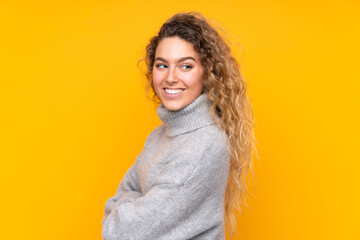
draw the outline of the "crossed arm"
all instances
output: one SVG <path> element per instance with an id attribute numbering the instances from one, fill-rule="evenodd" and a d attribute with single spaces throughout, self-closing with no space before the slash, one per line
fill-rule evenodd
<path id="1" fill-rule="evenodd" d="M 159 176 L 155 179 L 152 187 L 147 193 L 143 195 L 136 180 L 137 176 L 133 165 L 125 175 L 121 183 L 115 196 L 109 199 L 106 204 L 105 215 L 102 224 L 102 235 L 105 240 L 124 239 L 173 239 L 181 237 L 184 239 L 189 239 L 219 224 L 219 216 L 214 216 L 212 207 L 214 205 L 208 205 L 213 199 L 211 195 L 214 191 L 218 191 L 219 187 L 227 180 L 227 176 L 228 166 L 225 161 L 228 156 L 217 150 L 209 148 L 200 157 L 196 159 L 189 157 L 174 159 L 163 168 Z"/>
<path id="2" fill-rule="evenodd" d="M 126 202 L 131 202 L 142 196 L 141 190 L 139 184 L 137 176 L 135 169 L 135 164 L 133 164 L 128 170 L 124 176 L 123 179 L 120 184 L 115 195 L 107 200 L 105 204 L 105 209 L 104 216 L 102 220 L 102 224 L 103 226 L 105 222 L 111 212 L 112 209 Z"/>

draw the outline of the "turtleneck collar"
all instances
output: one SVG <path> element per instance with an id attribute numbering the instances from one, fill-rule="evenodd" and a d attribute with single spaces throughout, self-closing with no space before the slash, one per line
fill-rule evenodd
<path id="1" fill-rule="evenodd" d="M 210 114 L 211 101 L 206 94 L 202 94 L 188 105 L 185 107 L 177 111 L 170 111 L 165 108 L 162 103 L 157 109 L 157 113 L 159 117 L 165 126 L 167 130 L 169 136 L 172 137 L 201 128 L 208 125 L 214 124 Z"/>

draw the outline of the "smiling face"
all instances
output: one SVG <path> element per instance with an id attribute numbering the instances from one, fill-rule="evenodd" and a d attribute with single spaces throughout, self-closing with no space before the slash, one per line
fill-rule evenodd
<path id="1" fill-rule="evenodd" d="M 161 40 L 156 49 L 153 70 L 153 83 L 155 92 L 167 110 L 176 111 L 185 107 L 198 97 L 201 93 L 203 88 L 203 79 L 204 71 L 200 61 L 199 55 L 195 50 L 191 43 L 177 37 L 168 37 Z"/>

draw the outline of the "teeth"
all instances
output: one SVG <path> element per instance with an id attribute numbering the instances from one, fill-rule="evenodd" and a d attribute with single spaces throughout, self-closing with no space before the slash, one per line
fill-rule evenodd
<path id="1" fill-rule="evenodd" d="M 184 91 L 184 89 L 165 89 L 165 92 L 171 94 L 176 94 L 180 93 Z"/>

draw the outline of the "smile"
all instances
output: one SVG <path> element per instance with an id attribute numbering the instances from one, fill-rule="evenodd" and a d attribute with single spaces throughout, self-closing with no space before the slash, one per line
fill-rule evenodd
<path id="1" fill-rule="evenodd" d="M 185 89 L 171 89 L 165 88 L 164 91 L 168 94 L 170 94 L 174 95 L 182 93 Z"/>

